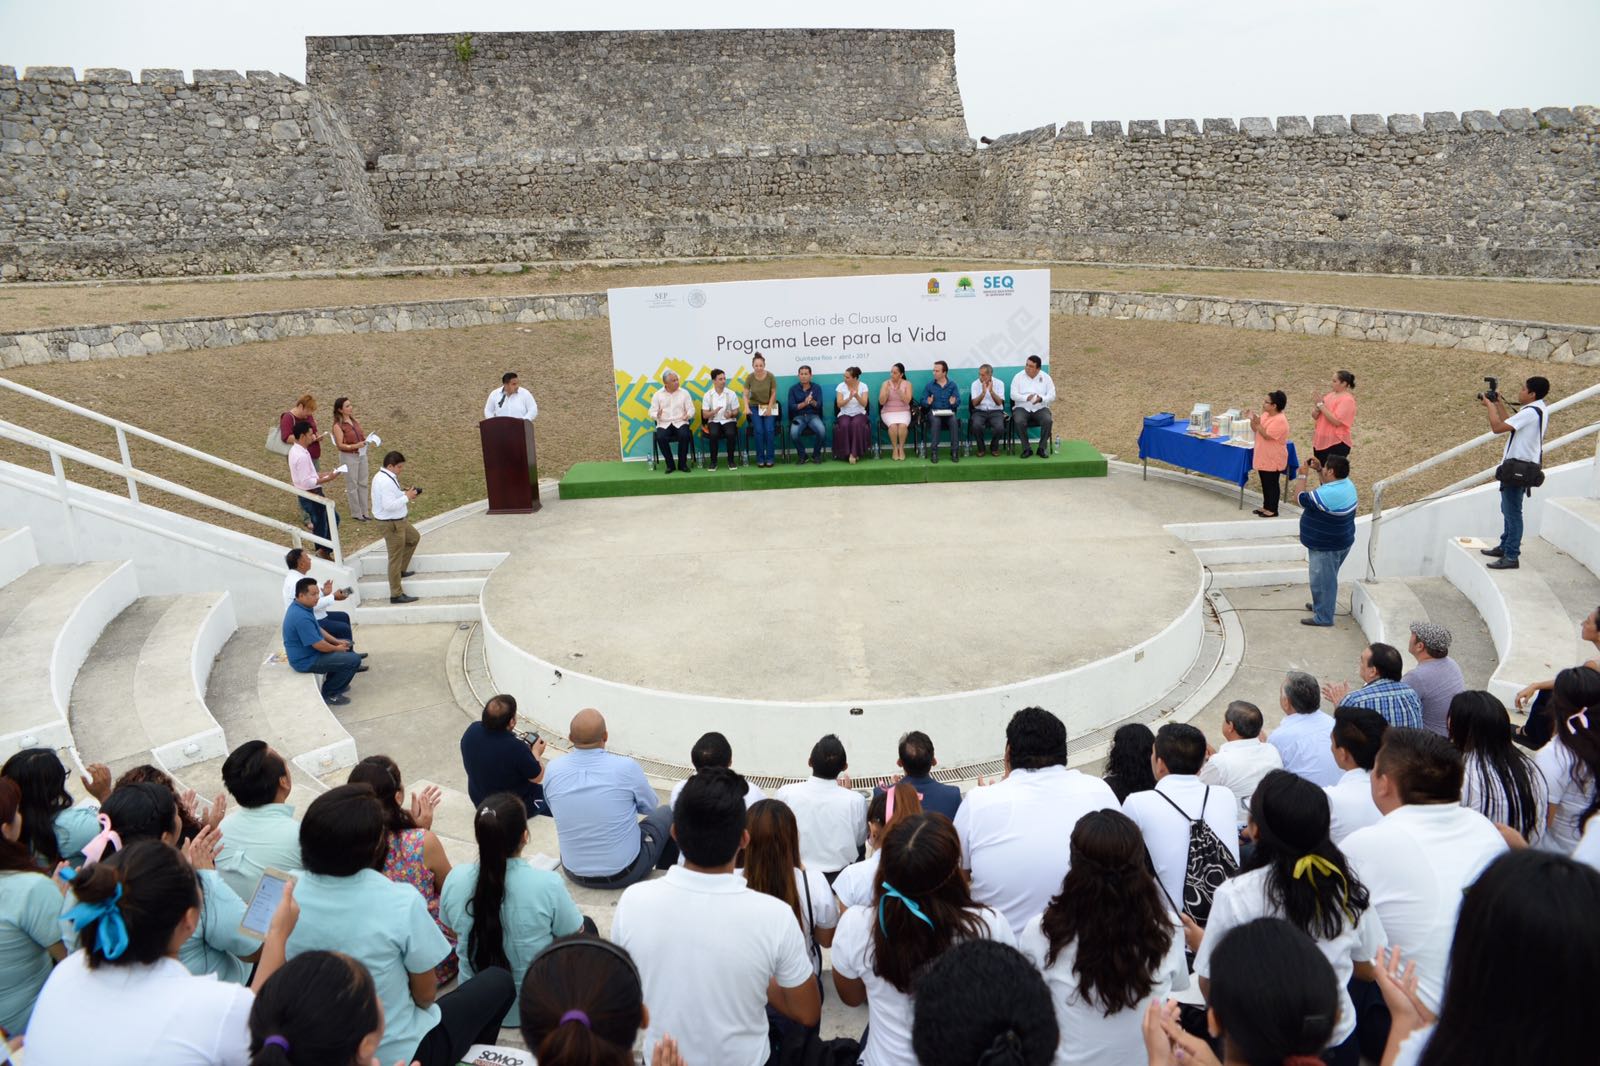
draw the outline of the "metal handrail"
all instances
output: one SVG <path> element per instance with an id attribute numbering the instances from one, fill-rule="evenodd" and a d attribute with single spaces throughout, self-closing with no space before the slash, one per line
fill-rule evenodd
<path id="1" fill-rule="evenodd" d="M 1382 498 L 1384 491 L 1391 486 L 1442 464 L 1498 439 L 1501 435 L 1490 431 L 1438 454 L 1376 483 L 1373 487 L 1373 501 L 1368 549 L 1368 578 L 1373 576 L 1382 515 Z M 1600 383 L 1582 390 L 1547 406 L 1546 416 L 1600 395 Z M 1491 467 L 1432 494 L 1432 498 L 1448 495 L 1490 480 L 1498 467 Z M 1600 421 L 1544 444 L 1544 450 L 1552 451 L 1590 435 L 1600 433 Z"/>
<path id="2" fill-rule="evenodd" d="M 60 456 L 123 478 L 130 502 L 141 503 L 137 487 L 141 484 L 288 534 L 298 548 L 302 539 L 330 550 L 336 563 L 342 562 L 335 503 L 331 498 L 310 492 L 111 417 L 94 412 L 1 377 L 0 387 L 114 429 L 120 455 L 120 464 L 29 429 L 0 421 L 9 439 L 50 452 L 54 464 Z M 330 536 L 322 538 L 292 524 L 267 517 L 147 473 L 133 464 L 128 445 L 129 435 L 325 507 Z"/>

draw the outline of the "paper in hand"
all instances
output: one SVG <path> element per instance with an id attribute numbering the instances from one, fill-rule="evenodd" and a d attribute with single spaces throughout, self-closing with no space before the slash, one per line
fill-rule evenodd
<path id="1" fill-rule="evenodd" d="M 365 439 L 367 443 L 376 446 L 381 445 L 382 441 L 375 433 L 369 433 Z"/>
<path id="2" fill-rule="evenodd" d="M 342 474 L 348 473 L 348 464 L 342 464 L 335 468 L 334 472 Z"/>

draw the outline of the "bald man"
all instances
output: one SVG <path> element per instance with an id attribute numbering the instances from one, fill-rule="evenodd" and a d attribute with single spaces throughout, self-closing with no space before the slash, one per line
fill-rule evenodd
<path id="1" fill-rule="evenodd" d="M 646 878 L 653 868 L 668 869 L 677 860 L 677 848 L 670 836 L 672 810 L 660 801 L 636 760 L 606 751 L 608 736 L 605 720 L 598 710 L 586 707 L 573 718 L 569 728 L 572 753 L 548 763 L 544 780 L 544 798 L 556 822 L 562 867 L 569 880 L 586 887 L 620 889 Z"/>

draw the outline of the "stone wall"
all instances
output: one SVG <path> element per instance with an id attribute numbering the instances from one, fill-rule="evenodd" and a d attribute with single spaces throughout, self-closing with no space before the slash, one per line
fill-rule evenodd
<path id="1" fill-rule="evenodd" d="M 89 69 L 80 83 L 71 68 L 30 68 L 19 82 L 13 68 L 0 66 L 0 242 L 125 238 L 140 240 L 296 233 L 361 233 L 381 230 L 375 204 L 351 141 L 332 109 L 295 81 L 269 72 L 197 71 L 191 83 L 175 70 L 143 70 L 137 84 L 125 69 Z"/>
<path id="2" fill-rule="evenodd" d="M 967 132 L 954 67 L 954 37 L 952 31 L 783 29 L 536 33 L 473 33 L 395 36 L 308 37 L 307 83 L 344 112 L 368 163 L 385 153 L 519 151 L 533 145 L 608 146 L 650 144 L 770 143 L 847 138 L 965 139 Z"/>
<path id="3" fill-rule="evenodd" d="M 694 144 L 665 147 L 556 148 L 466 155 L 383 155 L 372 174 L 372 189 L 386 221 L 407 228 L 497 228 L 586 227 L 655 222 L 670 224 L 905 223 L 928 225 L 970 225 L 978 159 L 972 142 L 902 140 L 792 142 L 775 144 Z"/>
<path id="4" fill-rule="evenodd" d="M 1275 123 L 1263 118 L 1131 122 L 1125 134 L 1121 122 L 1068 123 L 1001 138 L 980 155 L 979 224 L 1010 230 L 1040 231 L 1090 246 L 1109 237 L 1123 244 L 1149 241 L 1154 261 L 1260 266 L 1317 267 L 1293 249 L 1295 244 L 1311 245 L 1320 260 L 1347 260 L 1359 269 L 1406 269 L 1405 250 L 1446 265 L 1445 273 L 1476 273 L 1475 262 L 1562 248 L 1592 255 L 1600 244 L 1600 110 L 1584 107 L 1426 115 L 1281 117 Z M 1260 262 L 1237 262 L 1228 245 L 1242 239 L 1281 249 Z M 1176 243 L 1192 243 L 1202 254 L 1172 259 L 1164 252 Z"/>

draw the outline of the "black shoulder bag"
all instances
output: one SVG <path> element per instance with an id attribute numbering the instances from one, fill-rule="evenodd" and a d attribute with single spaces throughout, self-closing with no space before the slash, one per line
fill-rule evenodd
<path id="1" fill-rule="evenodd" d="M 1540 458 L 1538 462 L 1516 459 L 1506 459 L 1496 468 L 1495 479 L 1504 485 L 1522 489 L 1531 493 L 1532 489 L 1541 486 L 1545 479 L 1542 469 L 1542 443 L 1544 428 L 1544 412 L 1542 408 L 1534 407 L 1539 419 L 1540 447 Z"/>

